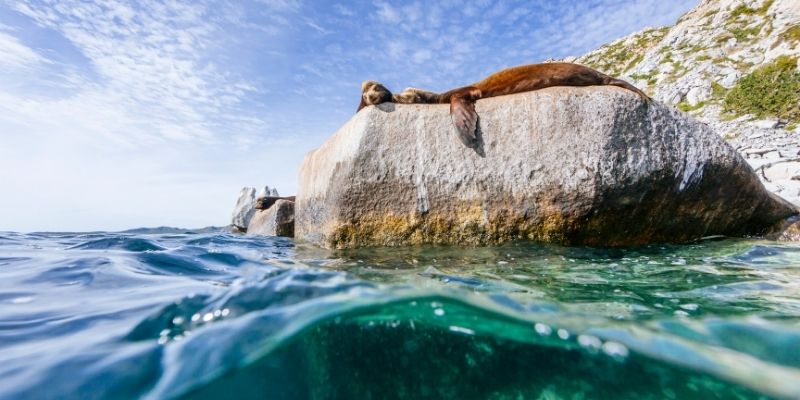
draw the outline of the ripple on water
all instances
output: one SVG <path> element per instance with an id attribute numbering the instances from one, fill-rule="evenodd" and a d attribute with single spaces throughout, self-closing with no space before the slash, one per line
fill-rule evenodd
<path id="1" fill-rule="evenodd" d="M 124 236 L 118 237 L 102 238 L 92 240 L 72 246 L 68 249 L 97 250 L 121 250 L 133 252 L 158 251 L 165 250 L 165 248 L 160 246 L 152 240 L 148 239 Z"/>
<path id="2" fill-rule="evenodd" d="M 111 266 L 112 263 L 110 259 L 103 257 L 88 258 L 84 257 L 80 258 L 71 258 L 51 263 L 48 268 L 27 279 L 23 280 L 22 283 L 29 284 L 40 284 L 62 286 L 69 286 L 73 285 L 86 286 L 90 285 L 93 281 L 98 270 Z"/>
<path id="3" fill-rule="evenodd" d="M 800 391 L 800 290 L 800 246 L 733 240 L 628 249 L 569 248 L 521 242 L 489 248 L 424 247 L 333 252 L 295 247 L 290 240 L 162 229 L 120 233 L 7 235 L 15 240 L 2 245 L 0 272 L 0 398 L 217 398 L 229 396 L 233 387 L 240 398 L 426 398 L 678 398 L 758 398 L 763 395 L 789 398 Z"/>

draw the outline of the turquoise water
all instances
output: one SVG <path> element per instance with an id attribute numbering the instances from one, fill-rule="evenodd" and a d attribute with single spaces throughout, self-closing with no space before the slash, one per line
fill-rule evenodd
<path id="1" fill-rule="evenodd" d="M 311 398 L 315 399 L 424 398 L 529 399 L 800 398 L 800 245 L 754 240 L 710 240 L 687 245 L 618 249 L 573 248 L 523 243 L 487 248 L 422 247 L 331 252 L 296 245 L 289 239 L 245 237 L 219 232 L 141 231 L 122 233 L 0 233 L 0 398 Z"/>

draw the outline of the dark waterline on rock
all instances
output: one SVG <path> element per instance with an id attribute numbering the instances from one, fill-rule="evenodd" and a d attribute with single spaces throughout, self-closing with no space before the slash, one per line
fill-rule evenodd
<path id="1" fill-rule="evenodd" d="M 158 231 L 144 230 L 121 233 L 0 233 L 0 398 L 328 398 L 772 398 L 800 398 L 800 245 L 751 240 L 707 241 L 688 245 L 614 249 L 572 248 L 525 243 L 479 248 L 419 247 L 332 252 L 296 245 L 289 239 L 238 236 L 222 232 Z"/>

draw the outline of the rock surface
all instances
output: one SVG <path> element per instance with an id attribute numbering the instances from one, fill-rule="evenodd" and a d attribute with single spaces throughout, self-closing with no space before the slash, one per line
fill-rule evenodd
<path id="1" fill-rule="evenodd" d="M 281 196 L 278 193 L 277 189 L 275 188 L 270 189 L 269 186 L 264 186 L 259 192 L 257 196 L 258 198 L 265 197 L 277 197 Z"/>
<path id="2" fill-rule="evenodd" d="M 339 248 L 375 245 L 399 245 L 423 243 L 488 244 L 521 238 L 568 244 L 605 245 L 631 245 L 658 242 L 680 242 L 715 234 L 738 235 L 763 233 L 798 210 L 789 203 L 766 191 L 746 161 L 707 126 L 681 112 L 657 103 L 646 106 L 633 93 L 614 87 L 569 88 L 559 87 L 477 101 L 481 144 L 476 151 L 462 146 L 452 128 L 447 105 L 387 105 L 365 107 L 319 149 L 308 154 L 301 165 L 297 198 L 296 239 L 324 246 Z"/>
<path id="3" fill-rule="evenodd" d="M 702 0 L 699 4 L 680 18 L 673 26 L 647 29 L 614 41 L 581 57 L 571 57 L 566 60 L 584 64 L 629 81 L 642 89 L 656 99 L 670 105 L 680 105 L 699 120 L 708 124 L 720 135 L 729 140 L 736 149 L 742 152 L 752 148 L 775 147 L 780 159 L 791 159 L 800 151 L 800 129 L 797 124 L 773 119 L 758 119 L 749 114 L 733 119 L 723 113 L 722 105 L 726 90 L 734 87 L 738 80 L 763 65 L 783 56 L 800 56 L 800 39 L 790 31 L 800 26 L 800 0 Z M 764 181 L 767 188 L 800 206 L 800 187 L 788 180 Z M 747 156 L 748 161 L 756 168 L 761 164 L 761 156 Z"/>
<path id="4" fill-rule="evenodd" d="M 245 231 L 251 220 L 255 212 L 256 193 L 256 189 L 252 187 L 243 187 L 241 190 L 232 214 L 232 224 L 234 228 L 240 231 Z"/>
<path id="5" fill-rule="evenodd" d="M 294 215 L 294 202 L 282 199 L 276 201 L 272 206 L 267 209 L 258 209 L 247 228 L 247 235 L 276 236 L 293 237 L 295 220 Z"/>

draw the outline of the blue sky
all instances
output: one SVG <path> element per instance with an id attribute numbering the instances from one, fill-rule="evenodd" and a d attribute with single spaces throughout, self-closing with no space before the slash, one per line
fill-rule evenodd
<path id="1" fill-rule="evenodd" d="M 377 79 L 396 91 L 411 86 L 441 91 L 469 83 L 503 67 L 580 54 L 647 26 L 669 25 L 698 2 L 692 0 L 482 1 L 357 1 L 349 2 L 288 0 L 230 1 L 152 1 L 80 0 L 0 1 L 0 230 L 109 230 L 162 225 L 192 227 L 227 224 L 240 187 L 268 184 L 286 195 L 295 193 L 297 168 L 304 154 L 318 146 L 354 113 L 360 94 L 360 81 Z"/>

